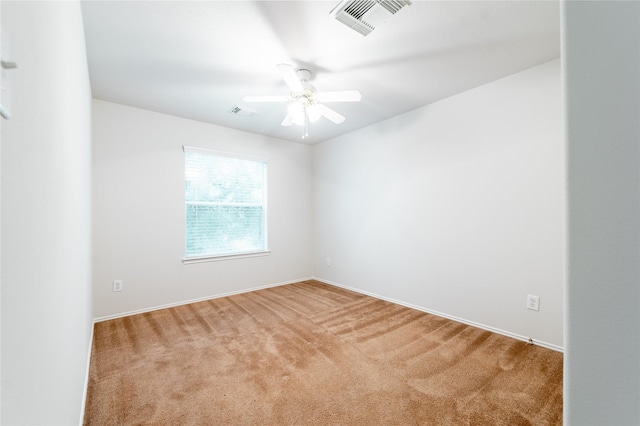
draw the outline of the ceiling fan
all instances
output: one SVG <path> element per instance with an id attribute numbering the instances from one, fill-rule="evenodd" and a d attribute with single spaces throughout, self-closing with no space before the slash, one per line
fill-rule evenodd
<path id="1" fill-rule="evenodd" d="M 360 101 L 361 95 L 359 91 L 355 90 L 319 92 L 308 82 L 312 73 L 306 69 L 296 69 L 290 64 L 277 64 L 277 69 L 291 91 L 289 95 L 259 96 L 246 96 L 242 99 L 246 102 L 292 102 L 288 109 L 288 113 L 282 122 L 282 126 L 300 125 L 304 126 L 303 138 L 308 136 L 307 126 L 309 122 L 314 122 L 323 116 L 334 123 L 339 124 L 346 118 L 323 103 L 340 102 L 355 102 Z"/>

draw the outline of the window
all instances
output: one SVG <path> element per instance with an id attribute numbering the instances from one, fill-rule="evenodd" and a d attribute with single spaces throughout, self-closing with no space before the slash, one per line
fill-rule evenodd
<path id="1" fill-rule="evenodd" d="M 185 201 L 186 239 L 185 262 L 217 259 L 250 255 L 267 255 L 266 214 L 266 187 L 267 163 L 263 160 L 185 146 Z"/>

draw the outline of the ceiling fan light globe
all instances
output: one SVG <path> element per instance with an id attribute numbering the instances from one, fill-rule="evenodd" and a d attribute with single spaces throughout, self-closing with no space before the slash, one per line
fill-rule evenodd
<path id="1" fill-rule="evenodd" d="M 310 105 L 306 107 L 306 111 L 308 115 L 309 121 L 313 123 L 319 120 L 322 115 L 322 113 L 319 108 L 315 105 Z"/>
<path id="2" fill-rule="evenodd" d="M 304 125 L 304 120 L 305 122 L 304 116 L 305 112 L 304 108 L 304 104 L 300 102 L 296 102 L 291 104 L 288 108 L 288 113 L 292 118 L 293 124 L 300 125 Z"/>

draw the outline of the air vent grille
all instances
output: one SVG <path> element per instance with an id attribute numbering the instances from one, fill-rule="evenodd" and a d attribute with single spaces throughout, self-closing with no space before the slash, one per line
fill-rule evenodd
<path id="1" fill-rule="evenodd" d="M 366 36 L 379 25 L 384 23 L 394 14 L 404 7 L 412 3 L 407 0 L 344 0 L 333 9 L 330 13 L 334 18 L 358 32 Z"/>
<path id="2" fill-rule="evenodd" d="M 363 0 L 359 1 L 353 1 L 343 10 L 348 14 L 354 18 L 360 20 L 366 12 L 368 12 L 371 8 L 377 4 L 377 2 L 373 0 Z"/>
<path id="3" fill-rule="evenodd" d="M 410 4 L 410 1 L 405 1 L 385 0 L 379 0 L 378 3 L 392 14 L 394 14 L 404 7 Z"/>
<path id="4" fill-rule="evenodd" d="M 246 107 L 237 105 L 235 106 L 229 110 L 229 112 L 236 115 L 245 116 L 251 116 L 257 114 L 257 111 Z"/>

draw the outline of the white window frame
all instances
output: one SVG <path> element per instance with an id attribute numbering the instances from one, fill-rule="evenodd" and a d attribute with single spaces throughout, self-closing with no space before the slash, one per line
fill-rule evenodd
<path id="1" fill-rule="evenodd" d="M 186 212 L 184 216 L 184 234 L 183 236 L 185 245 L 184 249 L 185 255 L 182 260 L 183 264 L 187 264 L 226 260 L 246 258 L 262 256 L 268 256 L 271 252 L 268 248 L 268 192 L 268 162 L 267 158 L 214 150 L 184 145 L 183 148 L 183 153 L 193 152 L 207 155 L 260 162 L 266 165 L 264 180 L 264 201 L 262 205 L 264 210 L 264 219 L 263 228 L 265 243 L 265 249 L 257 251 L 243 252 L 228 254 L 212 254 L 200 256 L 186 256 L 187 219 Z M 183 198 L 184 206 L 187 206 L 186 193 Z M 185 156 L 183 156 L 183 166 L 185 163 Z M 185 173 L 182 174 L 184 179 Z"/>

